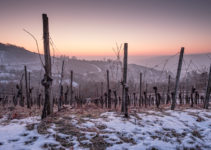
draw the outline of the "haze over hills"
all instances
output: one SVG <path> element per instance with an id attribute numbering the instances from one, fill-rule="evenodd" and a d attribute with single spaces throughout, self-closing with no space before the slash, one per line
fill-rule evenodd
<path id="1" fill-rule="evenodd" d="M 129 56 L 128 60 L 130 64 L 135 64 L 143 66 L 150 68 L 153 68 L 157 70 L 166 70 L 170 71 L 174 74 L 177 69 L 177 68 L 179 57 L 179 50 L 176 56 L 176 54 L 168 55 L 162 55 L 152 56 L 148 55 L 144 56 L 142 55 L 138 56 Z M 185 71 L 188 67 L 188 71 L 196 70 L 200 72 L 205 71 L 205 70 L 208 71 L 208 69 L 211 63 L 211 53 L 204 53 L 192 54 L 188 54 L 184 53 L 182 70 Z M 105 60 L 109 58 L 114 59 L 115 59 L 115 56 L 90 56 L 88 57 L 84 56 L 82 57 L 78 57 L 82 59 L 85 58 L 89 60 L 100 60 L 98 59 Z M 190 63 L 190 67 L 189 65 Z"/>
<path id="2" fill-rule="evenodd" d="M 121 63 L 110 59 L 104 60 L 84 60 L 75 58 L 63 57 L 52 57 L 52 71 L 54 77 L 58 78 L 61 71 L 62 60 L 65 60 L 65 75 L 68 80 L 70 71 L 72 69 L 76 75 L 77 73 L 76 79 L 84 80 L 103 81 L 105 80 L 105 75 L 107 68 L 110 72 L 111 80 L 121 80 L 122 75 L 121 68 Z M 37 70 L 38 71 L 42 69 L 42 66 L 38 54 L 28 51 L 24 48 L 8 44 L 0 44 L 0 51 L 1 65 L 4 65 L 7 70 L 23 70 L 23 65 L 27 65 L 29 71 Z M 140 72 L 144 73 L 143 77 L 147 80 L 154 81 L 159 78 L 166 79 L 167 71 L 165 74 L 164 72 L 142 66 L 141 65 L 129 64 L 128 67 L 128 80 L 139 82 L 139 76 Z M 43 61 L 43 56 L 41 56 L 41 57 Z"/>
<path id="3" fill-rule="evenodd" d="M 86 80 L 95 81 L 105 81 L 106 69 L 110 70 L 111 80 L 121 80 L 121 63 L 111 59 L 99 60 L 100 59 L 90 60 L 78 59 L 74 57 L 73 58 L 65 57 L 56 57 L 52 59 L 53 73 L 54 77 L 58 78 L 61 71 L 62 60 L 65 60 L 65 76 L 68 82 L 70 70 L 73 70 L 76 75 L 76 81 L 78 77 L 78 81 Z M 174 56 L 154 56 L 150 57 L 140 56 L 129 56 L 128 75 L 128 81 L 139 82 L 139 75 L 141 71 L 143 74 L 143 78 L 149 82 L 166 81 L 168 73 L 175 77 L 176 73 L 177 65 L 179 57 L 178 55 Z M 31 52 L 21 47 L 16 46 L 9 44 L 0 44 L 0 59 L 1 65 L 6 66 L 7 70 L 23 70 L 23 65 L 27 65 L 29 71 L 37 70 L 38 71 L 42 69 L 42 66 L 39 57 L 38 53 Z M 185 55 L 183 63 L 182 75 L 184 75 L 186 71 L 190 71 L 195 70 L 200 72 L 206 71 L 211 61 L 210 62 L 209 54 L 192 54 L 190 55 Z M 43 57 L 41 54 L 42 59 L 43 61 Z"/>
<path id="4" fill-rule="evenodd" d="M 151 67 L 155 68 L 159 70 L 162 70 L 165 64 L 165 70 L 172 71 L 170 72 L 174 72 L 176 71 L 179 58 L 179 54 L 175 55 L 175 54 L 173 55 L 160 56 L 156 56 L 146 57 L 147 58 L 141 57 L 141 60 L 139 56 L 133 57 L 132 63 L 140 64 L 147 67 Z M 183 70 L 186 70 L 188 67 L 188 71 L 195 70 L 200 71 L 204 71 L 204 70 L 208 71 L 208 69 L 211 63 L 211 53 L 200 53 L 198 54 L 184 54 L 183 61 Z"/>

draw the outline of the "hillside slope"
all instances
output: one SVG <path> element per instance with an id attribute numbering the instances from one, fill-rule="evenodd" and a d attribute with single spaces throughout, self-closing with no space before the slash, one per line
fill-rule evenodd
<path id="1" fill-rule="evenodd" d="M 68 80 L 70 75 L 70 70 L 73 70 L 76 75 L 75 78 L 76 80 L 101 81 L 105 81 L 106 77 L 106 70 L 110 70 L 110 80 L 117 81 L 121 81 L 122 75 L 121 62 L 117 62 L 112 60 L 98 60 L 100 61 L 94 60 L 90 61 L 90 60 L 71 59 L 67 57 L 52 58 L 52 70 L 54 78 L 59 80 L 60 75 L 61 71 L 62 62 L 64 59 L 65 63 L 64 76 Z M 38 54 L 29 51 L 21 47 L 16 46 L 9 44 L 4 44 L 0 43 L 0 56 L 1 64 L 5 67 L 7 71 L 13 70 L 17 70 L 22 71 L 25 64 L 29 71 L 39 70 L 43 69 Z M 154 69 L 134 64 L 128 64 L 128 81 L 139 82 L 140 71 L 141 73 L 142 71 L 144 80 L 148 80 L 148 82 L 153 82 L 159 80 L 159 81 L 166 80 L 168 72 L 159 71 Z M 1 73 L 10 73 L 3 70 L 1 70 Z M 43 56 L 41 55 L 43 62 Z"/>

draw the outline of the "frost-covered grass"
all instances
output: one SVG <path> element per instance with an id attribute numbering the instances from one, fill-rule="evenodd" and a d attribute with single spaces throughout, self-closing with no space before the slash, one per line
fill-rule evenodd
<path id="1" fill-rule="evenodd" d="M 146 111 L 139 113 L 130 114 L 130 118 L 123 118 L 120 113 L 112 112 L 106 112 L 99 115 L 86 114 L 86 115 L 76 113 L 72 114 L 67 112 L 64 114 L 58 114 L 54 117 L 48 118 L 41 123 L 39 117 L 33 117 L 17 120 L 16 119 L 8 121 L 6 117 L 0 119 L 0 149 L 52 149 L 50 148 L 59 149 L 106 149 L 110 150 L 129 149 L 135 150 L 146 149 L 169 149 L 167 150 L 176 149 L 211 149 L 211 111 L 195 109 L 186 109 L 188 110 L 173 111 L 169 110 L 165 111 Z"/>

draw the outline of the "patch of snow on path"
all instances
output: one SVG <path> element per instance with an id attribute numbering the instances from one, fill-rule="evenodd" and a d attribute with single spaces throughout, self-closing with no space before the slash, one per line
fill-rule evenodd
<path id="1" fill-rule="evenodd" d="M 108 143 L 111 138 L 110 143 L 114 145 L 107 148 L 111 150 L 120 149 L 149 149 L 153 148 L 162 149 L 173 149 L 194 148 L 211 149 L 210 142 L 211 144 L 211 119 L 205 117 L 203 110 L 192 111 L 205 120 L 198 121 L 196 116 L 189 114 L 190 111 L 170 111 L 172 110 L 164 112 L 166 113 L 152 111 L 145 113 L 139 113 L 137 118 L 131 115 L 129 119 L 126 119 L 120 116 L 113 112 L 107 112 L 102 114 L 100 119 L 90 119 L 97 124 L 105 125 L 107 127 L 102 131 L 108 132 L 108 134 L 102 134 L 108 136 L 106 140 Z M 111 141 L 118 141 L 121 140 L 123 144 L 115 144 Z M 206 112 L 206 115 L 211 115 L 211 112 Z"/>
<path id="2" fill-rule="evenodd" d="M 38 117 L 31 117 L 27 118 L 18 120 L 17 119 L 11 120 L 10 124 L 6 125 L 0 125 L 0 141 L 1 145 L 0 146 L 0 150 L 12 150 L 21 149 L 32 150 L 32 149 L 36 150 L 43 149 L 41 146 L 45 143 L 60 144 L 52 137 L 46 137 L 48 136 L 38 134 L 37 130 L 27 130 L 26 127 L 27 124 L 38 123 L 40 122 L 40 118 Z"/>

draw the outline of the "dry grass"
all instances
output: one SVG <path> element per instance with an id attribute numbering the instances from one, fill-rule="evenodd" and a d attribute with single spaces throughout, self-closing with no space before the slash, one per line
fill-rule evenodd
<path id="1" fill-rule="evenodd" d="M 22 119 L 28 117 L 41 115 L 41 109 L 39 109 L 35 106 L 34 105 L 31 109 L 25 108 L 27 107 L 15 106 L 17 107 L 12 106 L 4 107 L 0 106 L 0 119 L 3 115 L 7 115 L 9 120 L 16 119 Z"/>

